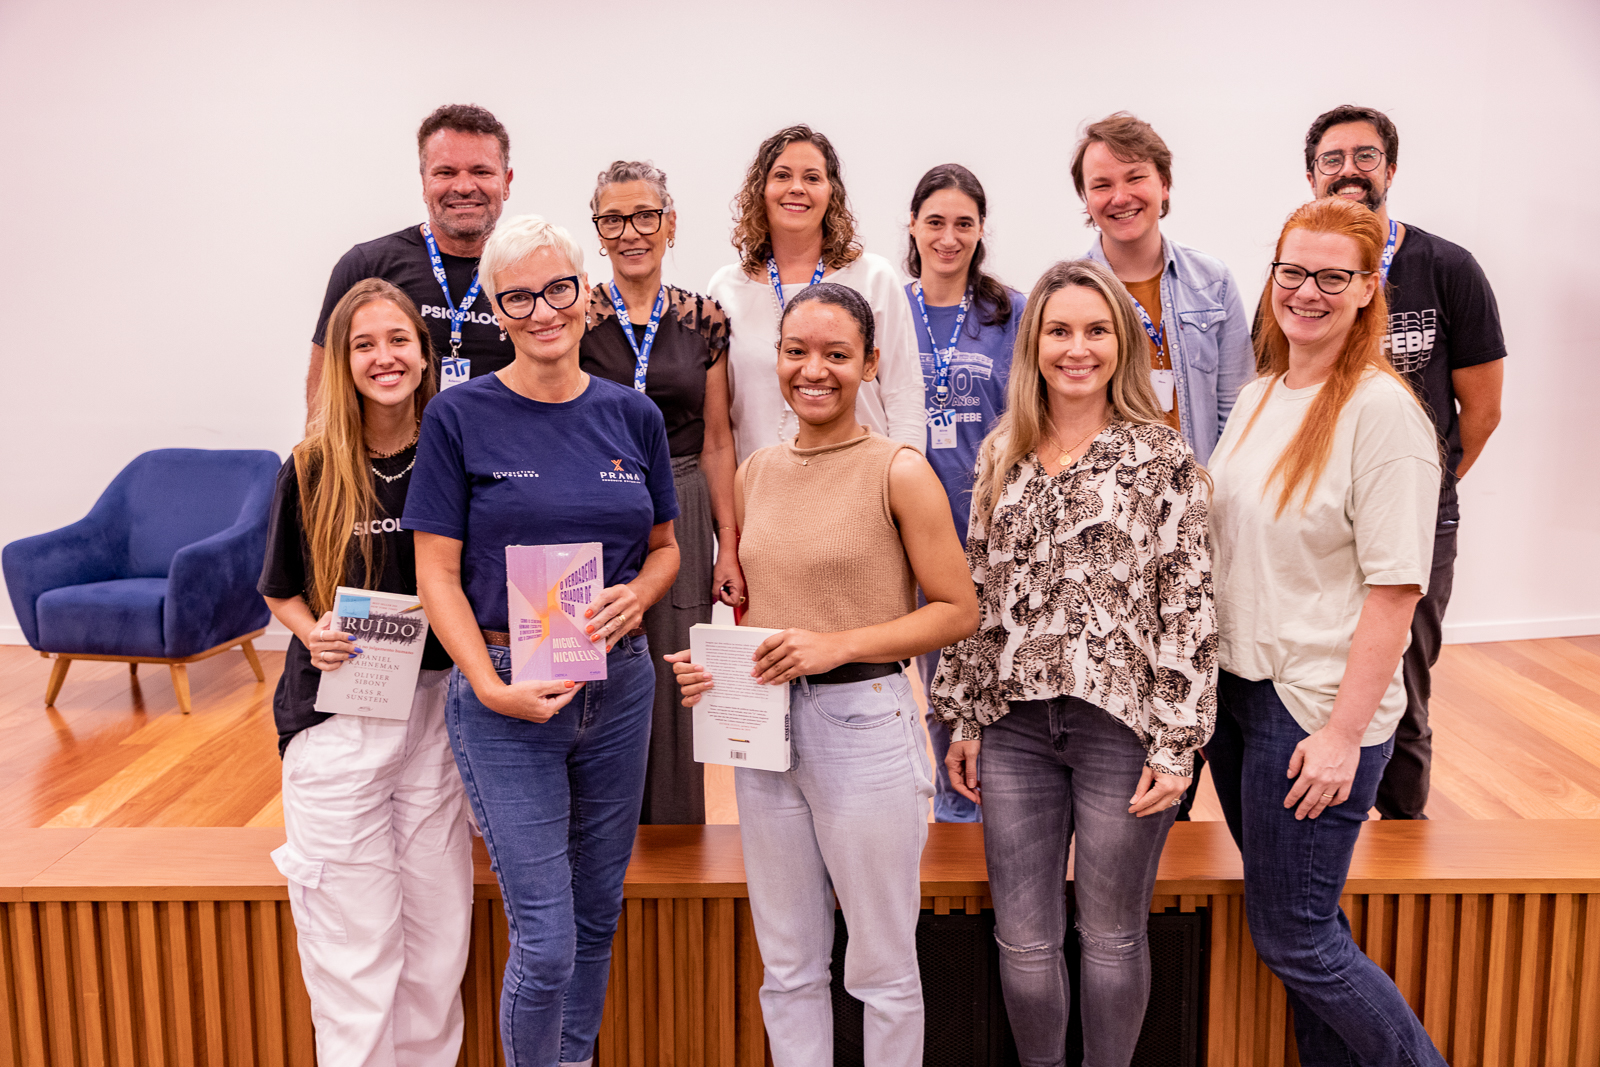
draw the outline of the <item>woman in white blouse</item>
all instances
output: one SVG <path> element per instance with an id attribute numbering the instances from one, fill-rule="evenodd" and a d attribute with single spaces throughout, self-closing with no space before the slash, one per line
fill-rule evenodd
<path id="1" fill-rule="evenodd" d="M 1246 909 L 1255 950 L 1288 987 L 1301 1063 L 1444 1065 L 1444 1060 L 1392 981 L 1354 943 L 1339 902 L 1360 827 L 1373 803 L 1406 702 L 1400 663 L 1415 607 L 1429 580 L 1440 472 L 1437 436 L 1412 391 L 1381 351 L 1389 317 L 1379 271 L 1386 233 L 1377 216 L 1361 204 L 1332 197 L 1301 206 L 1287 220 L 1258 310 L 1257 362 L 1266 372 L 1242 391 L 1211 460 L 1216 494 L 1211 514 L 1220 632 L 1217 729 L 1206 750 L 1224 815 L 1243 856 Z"/>
<path id="2" fill-rule="evenodd" d="M 737 215 L 733 241 L 741 260 L 717 271 L 706 290 L 723 307 L 731 326 L 728 373 L 738 463 L 758 449 L 792 439 L 799 425 L 776 387 L 775 373 L 778 330 L 784 302 L 806 286 L 825 280 L 848 286 L 866 298 L 873 311 L 881 355 L 877 380 L 863 383 L 857 401 L 857 419 L 870 430 L 922 450 L 926 438 L 923 382 L 910 312 L 894 268 L 884 258 L 863 251 L 856 237 L 837 155 L 826 137 L 801 124 L 783 129 L 762 142 L 734 205 Z"/>
<path id="3" fill-rule="evenodd" d="M 1206 526 L 1207 481 L 1188 444 L 1164 420 L 1150 381 L 1150 349 L 1127 291 L 1104 266 L 1082 260 L 1055 264 L 1035 285 L 1023 315 L 1008 386 L 1007 410 L 980 449 L 966 554 L 982 607 L 978 632 L 944 651 L 932 689 L 933 710 L 953 727 L 946 764 L 952 786 L 984 807 L 985 851 L 995 909 L 1002 987 L 1021 1062 L 1028 1067 L 1055 1067 L 1063 1062 L 1070 999 L 1062 944 L 1068 928 L 1063 883 L 1072 846 L 1085 1063 L 1127 1067 L 1137 1043 L 1149 994 L 1150 970 L 1146 923 L 1159 859 L 1198 748 L 1209 736 L 1215 713 L 1215 627 Z"/>

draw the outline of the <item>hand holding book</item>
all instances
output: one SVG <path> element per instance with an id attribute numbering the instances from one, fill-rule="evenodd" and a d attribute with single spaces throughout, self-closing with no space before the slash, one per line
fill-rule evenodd
<path id="1" fill-rule="evenodd" d="M 335 671 L 353 656 L 361 652 L 351 637 L 334 626 L 335 617 L 331 609 L 321 617 L 308 635 L 307 648 L 313 665 L 323 672 Z"/>

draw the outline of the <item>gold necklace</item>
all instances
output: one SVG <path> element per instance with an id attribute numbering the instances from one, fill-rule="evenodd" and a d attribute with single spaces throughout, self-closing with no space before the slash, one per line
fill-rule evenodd
<path id="1" fill-rule="evenodd" d="M 398 448 L 388 452 L 378 452 L 368 446 L 369 457 L 376 459 L 386 459 L 398 455 L 416 444 L 419 438 L 420 426 L 414 419 L 414 426 L 413 433 L 407 443 Z"/>
<path id="2" fill-rule="evenodd" d="M 1053 432 L 1047 432 L 1046 437 L 1061 450 L 1057 460 L 1058 465 L 1064 468 L 1072 462 L 1073 458 L 1071 450 L 1061 445 L 1055 436 Z M 1103 422 L 1077 441 L 1072 447 L 1075 448 L 1099 433 L 1107 423 Z"/>

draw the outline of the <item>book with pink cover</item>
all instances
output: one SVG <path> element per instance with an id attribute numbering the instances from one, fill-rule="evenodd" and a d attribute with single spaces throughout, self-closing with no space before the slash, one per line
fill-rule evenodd
<path id="1" fill-rule="evenodd" d="M 604 680 L 607 676 L 605 645 L 591 640 L 585 631 L 584 613 L 597 600 L 605 582 L 600 542 L 556 545 L 506 546 L 506 554 L 512 681 Z"/>

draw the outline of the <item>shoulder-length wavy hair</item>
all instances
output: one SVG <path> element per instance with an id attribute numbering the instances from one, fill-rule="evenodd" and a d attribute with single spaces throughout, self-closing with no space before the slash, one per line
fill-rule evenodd
<path id="1" fill-rule="evenodd" d="M 1367 372 L 1387 374 L 1416 396 L 1381 351 L 1381 339 L 1388 326 L 1387 298 L 1381 283 L 1367 305 L 1358 310 L 1334 366 L 1307 410 L 1299 429 L 1281 454 L 1262 487 L 1263 497 L 1274 480 L 1281 483 L 1276 513 L 1280 517 L 1298 491 L 1303 491 L 1301 510 L 1305 508 L 1328 462 L 1340 413 Z M 1377 273 L 1387 233 L 1375 214 L 1363 205 L 1339 198 L 1327 198 L 1307 203 L 1293 212 L 1285 223 L 1275 248 L 1274 261 L 1280 259 L 1287 234 L 1297 229 L 1349 237 L 1356 243 L 1360 269 Z M 1272 293 L 1275 282 L 1269 273 L 1258 307 L 1255 346 L 1258 371 L 1271 380 L 1231 450 L 1243 446 L 1276 382 L 1289 370 L 1289 343 L 1273 312 Z"/>
<path id="2" fill-rule="evenodd" d="M 792 143 L 805 142 L 816 146 L 823 156 L 831 193 L 823 222 L 823 261 L 828 270 L 838 270 L 861 256 L 863 250 L 855 235 L 855 220 L 849 207 L 839 159 L 830 141 L 823 135 L 802 124 L 780 130 L 762 142 L 746 173 L 743 185 L 732 204 L 735 223 L 731 243 L 740 252 L 742 269 L 751 274 L 761 274 L 771 253 L 771 239 L 765 199 L 765 187 L 769 175 L 780 155 Z"/>
<path id="3" fill-rule="evenodd" d="M 1072 285 L 1098 292 L 1111 310 L 1117 341 L 1117 362 L 1106 390 L 1113 420 L 1137 424 L 1166 425 L 1151 383 L 1149 346 L 1128 292 L 1110 271 L 1089 259 L 1057 262 L 1039 278 L 1028 298 L 1015 345 L 1007 393 L 1007 409 L 980 446 L 972 506 L 982 514 L 991 514 L 1009 471 L 1038 448 L 1048 424 L 1049 391 L 1039 366 L 1039 346 L 1043 332 L 1045 305 L 1053 294 Z"/>
<path id="4" fill-rule="evenodd" d="M 326 331 L 326 347 L 317 403 L 318 413 L 309 436 L 293 449 L 300 499 L 301 523 L 310 551 L 307 600 L 318 617 L 333 606 L 336 587 L 346 583 L 350 544 L 354 538 L 366 575 L 383 566 L 373 547 L 378 538 L 354 536 L 358 525 L 366 529 L 378 508 L 363 430 L 364 399 L 356 388 L 350 365 L 351 324 L 356 311 L 381 299 L 391 302 L 408 318 L 423 357 L 422 379 L 412 398 L 416 420 L 437 390 L 431 338 L 412 300 L 402 291 L 383 279 L 369 278 L 355 284 L 333 308 Z"/>

